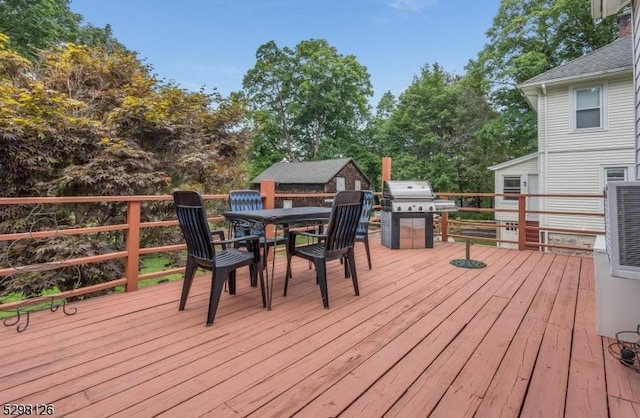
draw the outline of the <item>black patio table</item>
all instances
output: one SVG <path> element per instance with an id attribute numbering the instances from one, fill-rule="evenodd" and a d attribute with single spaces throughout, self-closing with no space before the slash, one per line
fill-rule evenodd
<path id="1" fill-rule="evenodd" d="M 269 224 L 275 225 L 277 235 L 277 227 L 281 226 L 286 229 L 292 225 L 299 224 L 308 224 L 316 221 L 329 220 L 332 208 L 324 207 L 295 207 L 293 208 L 284 208 L 253 210 L 237 211 L 229 211 L 222 213 L 226 220 L 231 221 L 243 221 L 257 224 L 264 228 Z M 274 256 L 272 260 L 271 273 L 266 269 L 265 280 L 267 304 L 267 310 L 271 310 L 271 306 L 273 290 L 275 259 L 275 247 L 274 250 Z M 267 261 L 263 260 L 265 267 Z M 266 247 L 266 239 L 264 244 Z"/>

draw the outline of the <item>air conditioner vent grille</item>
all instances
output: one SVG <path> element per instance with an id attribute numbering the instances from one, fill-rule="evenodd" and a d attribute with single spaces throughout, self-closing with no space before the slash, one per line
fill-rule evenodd
<path id="1" fill-rule="evenodd" d="M 609 182 L 606 187 L 605 194 L 605 226 L 607 249 L 611 266 L 611 274 L 615 277 L 640 280 L 640 182 Z"/>
<path id="2" fill-rule="evenodd" d="M 619 231 L 618 235 L 619 255 L 620 264 L 628 266 L 632 266 L 640 268 L 640 185 L 636 186 L 629 186 L 617 189 L 616 201 L 618 226 L 624 226 L 624 231 Z"/>

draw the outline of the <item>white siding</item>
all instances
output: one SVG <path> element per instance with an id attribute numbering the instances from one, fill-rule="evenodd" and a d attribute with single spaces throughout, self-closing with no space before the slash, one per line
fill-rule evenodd
<path id="1" fill-rule="evenodd" d="M 604 91 L 603 100 L 606 109 L 605 116 L 604 129 L 586 132 L 576 132 L 571 129 L 571 117 L 572 85 L 548 90 L 548 95 L 539 99 L 539 157 L 541 194 L 601 194 L 603 189 L 603 167 L 608 166 L 623 166 L 629 168 L 628 176 L 633 176 L 635 139 L 634 124 L 634 90 L 632 86 L 632 76 L 625 79 L 616 78 L 603 81 Z M 602 199 L 592 199 L 576 198 L 572 199 L 544 198 L 539 202 L 542 211 L 571 211 L 603 213 Z M 604 222 L 601 217 L 542 215 L 540 219 L 540 227 L 547 227 L 603 230 Z"/>
<path id="2" fill-rule="evenodd" d="M 495 170 L 495 191 L 500 194 L 503 176 L 511 174 L 525 175 L 539 173 L 539 192 L 543 194 L 602 194 L 604 183 L 604 167 L 626 167 L 628 178 L 640 177 L 640 0 L 633 0 L 634 14 L 634 74 L 628 73 L 605 75 L 599 80 L 548 86 L 539 90 L 536 105 L 538 116 L 538 158 L 527 162 Z M 597 85 L 602 87 L 603 128 L 577 131 L 573 128 L 574 108 L 573 98 L 574 89 Z M 541 211 L 567 211 L 599 214 L 603 212 L 603 202 L 601 198 L 549 198 L 540 198 L 539 206 Z M 598 230 L 604 230 L 604 221 L 602 217 L 591 216 L 543 215 L 539 218 L 541 227 L 547 227 Z M 517 207 L 517 203 L 496 198 L 496 208 Z M 517 214 L 496 214 L 496 219 L 502 221 L 517 221 Z"/>
<path id="3" fill-rule="evenodd" d="M 636 146 L 636 158 L 635 162 L 636 166 L 636 178 L 640 181 L 640 0 L 632 0 L 633 31 L 634 66 L 635 106 L 635 118 L 636 122 L 635 126 Z"/>
<path id="4" fill-rule="evenodd" d="M 572 87 L 598 84 L 598 82 L 587 84 L 578 84 L 568 87 L 549 89 L 546 103 L 548 107 L 546 111 L 548 151 L 582 151 L 588 149 L 592 150 L 628 147 L 633 144 L 629 139 L 634 137 L 633 111 L 633 97 L 632 78 L 612 79 L 604 83 L 603 99 L 605 111 L 604 129 L 580 132 L 571 130 L 571 121 L 574 115 L 570 110 L 572 106 Z M 543 108 L 545 104 L 543 99 L 540 108 L 540 114 L 544 117 L 545 113 Z M 540 131 L 544 131 L 544 126 L 540 126 Z"/>
<path id="5" fill-rule="evenodd" d="M 517 226 L 516 227 L 506 228 L 499 228 L 497 238 L 503 240 L 509 240 L 518 241 L 518 235 Z M 499 242 L 497 246 L 503 248 L 518 249 L 518 244 L 513 243 L 509 243 Z M 503 221 L 499 224 L 503 225 L 512 224 L 509 222 Z M 517 225 L 517 223 L 513 224 Z"/>
<path id="6" fill-rule="evenodd" d="M 628 177 L 632 176 L 634 162 L 631 144 L 627 149 L 599 151 L 569 152 L 548 153 L 546 194 L 601 194 L 604 186 L 604 166 L 624 166 L 629 170 Z M 541 209 L 547 211 L 565 211 L 599 213 L 603 212 L 603 199 L 571 198 L 541 198 Z M 541 226 L 564 228 L 589 229 L 604 230 L 603 217 L 577 216 L 545 215 L 541 217 Z"/>
<path id="7" fill-rule="evenodd" d="M 528 174 L 538 174 L 538 158 L 533 158 L 533 159 L 496 170 L 495 175 L 495 193 L 503 193 L 503 176 L 521 176 L 521 185 L 524 181 L 528 183 Z M 505 200 L 501 197 L 496 197 L 495 202 L 495 209 L 518 209 L 518 202 L 514 200 Z M 517 221 L 518 217 L 517 213 L 495 212 L 495 220 L 506 221 Z M 527 193 L 528 189 L 527 186 L 522 185 L 522 193 Z"/>

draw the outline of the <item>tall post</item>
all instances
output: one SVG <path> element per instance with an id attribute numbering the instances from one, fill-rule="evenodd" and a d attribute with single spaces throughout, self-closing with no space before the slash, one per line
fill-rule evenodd
<path id="1" fill-rule="evenodd" d="M 125 269 L 125 277 L 127 281 L 124 289 L 128 292 L 137 290 L 138 285 L 139 267 L 140 228 L 141 212 L 141 201 L 129 201 L 127 211 L 127 220 L 128 226 L 126 240 L 127 259 Z"/>
<path id="2" fill-rule="evenodd" d="M 269 179 L 264 179 L 260 181 L 260 191 L 263 198 L 264 205 L 262 206 L 266 209 L 271 209 L 275 208 L 275 180 Z M 273 225 L 267 225 L 265 232 L 266 237 L 273 238 L 275 230 Z"/>
<path id="3" fill-rule="evenodd" d="M 526 247 L 526 195 L 518 195 L 518 249 L 523 251 Z"/>
<path id="4" fill-rule="evenodd" d="M 449 228 L 448 212 L 444 211 L 445 212 L 442 212 L 440 216 L 441 230 L 441 238 L 442 242 L 448 242 Z M 443 195 L 439 196 L 442 200 L 448 200 L 448 197 L 446 195 Z"/>
<path id="5" fill-rule="evenodd" d="M 383 157 L 382 160 L 382 182 L 391 180 L 392 170 L 392 161 L 391 157 Z"/>

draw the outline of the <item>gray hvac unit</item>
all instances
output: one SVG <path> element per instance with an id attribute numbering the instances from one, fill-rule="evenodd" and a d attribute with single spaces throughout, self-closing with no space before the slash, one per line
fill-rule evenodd
<path id="1" fill-rule="evenodd" d="M 607 251 L 611 267 L 611 274 L 617 277 L 629 279 L 640 279 L 640 181 L 629 181 L 619 182 L 608 182 L 605 191 L 605 230 Z"/>

